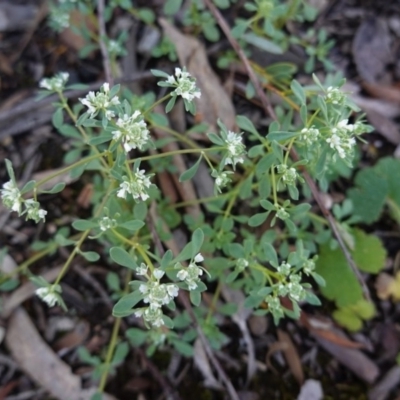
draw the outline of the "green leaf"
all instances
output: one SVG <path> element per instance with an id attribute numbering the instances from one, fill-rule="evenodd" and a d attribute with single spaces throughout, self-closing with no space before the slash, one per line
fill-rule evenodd
<path id="1" fill-rule="evenodd" d="M 131 293 L 122 297 L 115 305 L 113 309 L 113 315 L 116 317 L 124 317 L 129 315 L 133 313 L 132 309 L 138 302 L 142 300 L 143 296 L 140 292 L 136 291 L 136 292 Z"/>
<path id="2" fill-rule="evenodd" d="M 342 309 L 335 310 L 332 315 L 335 320 L 342 326 L 348 329 L 349 331 L 354 332 L 359 331 L 362 327 L 362 321 L 359 316 L 356 315 L 351 309 L 347 308 L 340 308 Z"/>
<path id="3" fill-rule="evenodd" d="M 167 0 L 164 5 L 163 9 L 164 13 L 168 16 L 171 16 L 177 14 L 180 9 L 182 5 L 182 0 Z"/>
<path id="4" fill-rule="evenodd" d="M 112 135 L 110 134 L 106 133 L 101 135 L 93 137 L 89 140 L 89 145 L 91 145 L 96 146 L 101 144 L 112 140 Z"/>
<path id="5" fill-rule="evenodd" d="M 131 231 L 136 231 L 143 227 L 145 224 L 143 221 L 139 220 L 132 220 L 118 225 L 121 227 L 127 229 Z"/>
<path id="6" fill-rule="evenodd" d="M 171 342 L 173 346 L 177 351 L 183 355 L 188 357 L 192 357 L 194 353 L 193 346 L 183 341 L 179 340 L 172 340 Z"/>
<path id="7" fill-rule="evenodd" d="M 291 83 L 291 89 L 293 93 L 297 98 L 300 101 L 301 105 L 305 105 L 306 101 L 306 96 L 303 88 L 297 80 L 293 80 Z"/>
<path id="8" fill-rule="evenodd" d="M 364 320 L 368 320 L 373 318 L 376 314 L 376 310 L 374 304 L 364 299 L 361 299 L 361 300 L 351 307 L 351 308 L 358 316 Z"/>
<path id="9" fill-rule="evenodd" d="M 72 224 L 73 228 L 79 231 L 84 231 L 92 229 L 98 227 L 98 224 L 94 222 L 86 220 L 78 219 L 80 220 L 74 220 Z"/>
<path id="10" fill-rule="evenodd" d="M 137 328 L 129 328 L 125 333 L 125 335 L 130 342 L 134 347 L 138 347 L 145 343 L 148 334 L 147 332 Z"/>
<path id="11" fill-rule="evenodd" d="M 65 187 L 66 186 L 65 183 L 61 182 L 57 184 L 50 190 L 46 191 L 41 191 L 41 193 L 53 194 L 61 192 Z"/>
<path id="12" fill-rule="evenodd" d="M 321 301 L 320 300 L 314 293 L 307 291 L 305 301 L 310 304 L 314 306 L 319 306 L 321 305 Z"/>
<path id="13" fill-rule="evenodd" d="M 249 218 L 248 225 L 252 227 L 256 227 L 264 223 L 268 216 L 269 212 L 264 212 L 266 213 L 260 213 L 256 214 Z"/>
<path id="14" fill-rule="evenodd" d="M 16 181 L 12 165 L 11 161 L 7 159 L 5 159 L 6 168 L 9 176 L 11 180 L 15 182 Z"/>
<path id="15" fill-rule="evenodd" d="M 386 251 L 378 237 L 374 235 L 369 235 L 358 229 L 354 229 L 351 233 L 353 234 L 355 241 L 355 247 L 352 253 L 355 262 L 359 269 L 363 271 L 376 274 L 381 271 L 385 264 L 386 256 Z"/>
<path id="16" fill-rule="evenodd" d="M 320 288 L 322 294 L 328 299 L 336 302 L 337 306 L 342 307 L 351 305 L 356 303 L 363 298 L 362 290 L 359 282 L 347 263 L 347 261 L 341 249 L 339 248 L 333 250 L 327 245 L 322 245 L 320 249 L 319 257 L 316 263 L 316 272 L 323 277 L 326 283 L 326 286 Z"/>
<path id="17" fill-rule="evenodd" d="M 236 270 L 235 270 L 228 274 L 228 275 L 225 279 L 225 283 L 227 283 L 228 284 L 233 282 L 238 276 L 240 272 Z"/>
<path id="18" fill-rule="evenodd" d="M 354 215 L 355 215 L 361 218 L 362 222 L 369 224 L 377 221 L 383 209 L 385 199 L 388 194 L 389 188 L 387 181 L 382 179 L 382 175 L 377 173 L 372 168 L 368 168 L 360 171 L 356 176 L 355 180 L 356 188 L 350 189 L 347 193 L 348 196 L 352 201 L 354 208 Z"/>
<path id="19" fill-rule="evenodd" d="M 126 267 L 130 269 L 135 270 L 138 268 L 137 264 L 129 253 L 120 247 L 114 247 L 110 249 L 110 256 L 113 261 L 122 266 Z"/>
<path id="20" fill-rule="evenodd" d="M 134 206 L 133 213 L 136 220 L 140 220 L 144 221 L 146 217 L 148 212 L 148 208 L 146 203 L 145 202 L 142 202 L 138 203 Z"/>
<path id="21" fill-rule="evenodd" d="M 124 361 L 129 352 L 129 346 L 127 342 L 120 342 L 116 347 L 115 352 L 112 359 L 111 364 L 112 365 L 117 365 Z"/>
<path id="22" fill-rule="evenodd" d="M 106 277 L 106 281 L 109 288 L 110 289 L 114 292 L 117 292 L 121 290 L 120 285 L 120 280 L 118 274 L 117 274 L 114 272 L 109 272 Z"/>
<path id="23" fill-rule="evenodd" d="M 249 32 L 250 33 L 244 33 L 240 38 L 247 42 L 248 43 L 261 49 L 267 52 L 274 54 L 283 54 L 283 52 L 282 48 L 275 43 L 265 38 Z"/>
<path id="24" fill-rule="evenodd" d="M 219 146 L 224 146 L 224 142 L 223 141 L 219 136 L 214 133 L 208 133 L 207 135 L 211 142 Z"/>
<path id="25" fill-rule="evenodd" d="M 169 329 L 173 329 L 174 327 L 172 319 L 167 316 L 164 314 L 163 314 L 162 318 L 165 326 Z"/>
<path id="26" fill-rule="evenodd" d="M 86 347 L 81 346 L 81 347 L 78 348 L 78 355 L 81 360 L 82 361 L 90 365 L 95 366 L 99 365 L 101 362 L 100 358 L 96 356 L 93 356 L 91 355 Z"/>
<path id="27" fill-rule="evenodd" d="M 199 228 L 197 228 L 194 232 L 192 236 L 192 257 L 193 259 L 200 250 L 204 240 L 204 235 L 203 231 Z"/>
<path id="28" fill-rule="evenodd" d="M 278 259 L 277 254 L 274 248 L 271 243 L 265 242 L 262 245 L 263 250 L 265 255 L 267 259 L 271 264 L 272 265 L 277 266 L 278 264 Z"/>
<path id="29" fill-rule="evenodd" d="M 183 182 L 192 179 L 193 177 L 196 173 L 200 164 L 200 162 L 202 158 L 202 156 L 201 155 L 194 165 L 184 172 L 181 175 L 179 179 L 180 182 Z"/>
<path id="30" fill-rule="evenodd" d="M 140 8 L 138 11 L 139 18 L 144 22 L 147 24 L 151 24 L 155 21 L 155 17 L 154 13 L 151 9 L 147 8 Z"/>
<path id="31" fill-rule="evenodd" d="M 63 112 L 62 108 L 58 108 L 54 113 L 52 117 L 52 122 L 55 128 L 58 129 L 63 125 Z"/>
<path id="32" fill-rule="evenodd" d="M 103 398 L 103 394 L 100 392 L 96 392 L 91 398 L 90 400 L 102 400 Z"/>
<path id="33" fill-rule="evenodd" d="M 272 132 L 268 133 L 267 138 L 271 141 L 275 140 L 278 141 L 282 141 L 290 139 L 295 137 L 299 135 L 299 133 L 297 132 L 291 132 L 279 131 L 275 131 L 277 132 Z"/>
<path id="34" fill-rule="evenodd" d="M 109 94 L 109 98 L 111 98 L 115 96 L 119 93 L 121 85 L 119 84 L 117 84 L 113 86 L 110 90 Z"/>
<path id="35" fill-rule="evenodd" d="M 100 259 L 100 255 L 97 253 L 93 251 L 90 251 L 86 252 L 80 252 L 80 253 L 87 261 L 92 262 L 98 261 Z"/>
<path id="36" fill-rule="evenodd" d="M 192 242 L 189 242 L 183 249 L 180 253 L 174 260 L 174 262 L 179 262 L 193 258 L 192 253 L 193 255 L 193 251 L 192 249 L 193 247 Z"/>
<path id="37" fill-rule="evenodd" d="M 36 184 L 36 181 L 32 180 L 25 184 L 21 190 L 21 194 L 24 194 L 32 191 L 34 188 Z"/>
<path id="38" fill-rule="evenodd" d="M 176 101 L 176 97 L 174 96 L 172 96 L 168 102 L 165 108 L 165 112 L 168 113 L 171 111 L 174 106 Z"/>
<path id="39" fill-rule="evenodd" d="M 248 157 L 250 158 L 254 158 L 258 156 L 260 156 L 264 154 L 264 145 L 260 144 L 262 145 L 256 145 L 250 148 L 248 152 Z"/>
<path id="40" fill-rule="evenodd" d="M 261 174 L 267 173 L 276 160 L 276 156 L 275 154 L 271 152 L 266 155 L 260 159 L 260 160 L 257 164 L 256 169 L 256 173 L 258 177 Z M 269 177 L 265 177 L 262 179 L 268 179 L 269 181 Z"/>
<path id="41" fill-rule="evenodd" d="M 240 115 L 236 117 L 236 122 L 239 127 L 244 130 L 252 133 L 256 136 L 259 137 L 260 135 L 256 129 L 251 121 L 246 117 L 242 115 Z"/>
<path id="42" fill-rule="evenodd" d="M 198 291 L 192 291 L 194 290 L 190 291 L 190 299 L 192 304 L 197 307 L 200 305 L 201 301 L 201 293 Z"/>
<path id="43" fill-rule="evenodd" d="M 152 69 L 150 70 L 152 74 L 156 77 L 166 78 L 166 80 L 169 76 L 166 72 L 154 69 Z"/>

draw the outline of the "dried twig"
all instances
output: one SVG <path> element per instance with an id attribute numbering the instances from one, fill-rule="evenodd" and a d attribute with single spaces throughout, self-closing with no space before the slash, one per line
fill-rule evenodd
<path id="1" fill-rule="evenodd" d="M 230 43 L 238 55 L 242 62 L 262 104 L 265 113 L 275 120 L 277 119 L 276 115 L 265 93 L 262 88 L 258 79 L 251 66 L 249 61 L 237 41 L 232 35 L 229 27 L 217 8 L 214 5 L 211 0 L 204 0 L 207 6 L 216 19 L 219 25 L 225 34 Z M 336 222 L 329 210 L 324 205 L 317 187 L 314 181 L 307 171 L 303 169 L 303 175 L 310 188 L 311 192 L 321 211 L 327 220 L 334 235 L 337 240 L 346 259 L 350 267 L 354 272 L 362 287 L 364 295 L 367 300 L 371 300 L 369 290 L 362 277 L 350 253 L 345 244 L 336 224 Z M 291 156 L 294 160 L 298 159 L 297 152 L 292 148 L 290 152 Z"/>

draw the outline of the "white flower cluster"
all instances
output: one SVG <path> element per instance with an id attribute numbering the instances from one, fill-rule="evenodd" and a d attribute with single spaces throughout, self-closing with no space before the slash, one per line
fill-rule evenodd
<path id="1" fill-rule="evenodd" d="M 190 102 L 194 100 L 194 98 L 200 98 L 201 94 L 200 90 L 196 86 L 196 80 L 187 72 L 185 68 L 181 69 L 179 68 L 175 68 L 175 76 L 171 75 L 167 78 L 166 83 L 173 87 L 177 88 L 173 92 L 176 96 L 180 96 L 184 99 Z"/>
<path id="2" fill-rule="evenodd" d="M 293 300 L 298 302 L 304 299 L 306 295 L 306 291 L 301 284 L 301 273 L 295 273 L 292 268 L 290 264 L 286 262 L 282 262 L 280 266 L 277 267 L 277 271 L 283 278 L 276 286 L 278 296 L 282 297 L 287 296 Z"/>
<path id="3" fill-rule="evenodd" d="M 296 180 L 298 176 L 296 169 L 292 167 L 288 168 L 289 167 L 285 164 L 279 164 L 281 165 L 277 165 L 277 170 L 280 175 L 281 173 L 281 178 L 284 183 L 288 185 L 294 185 Z"/>
<path id="4" fill-rule="evenodd" d="M 63 91 L 68 80 L 69 76 L 69 74 L 65 72 L 61 72 L 51 78 L 45 78 L 40 81 L 39 86 L 40 87 L 52 92 L 56 92 L 59 93 Z"/>
<path id="5" fill-rule="evenodd" d="M 62 31 L 70 26 L 70 14 L 69 10 L 62 8 L 54 6 L 50 6 L 49 19 L 50 25 L 56 32 L 60 32 Z"/>
<path id="6" fill-rule="evenodd" d="M 215 178 L 215 184 L 216 190 L 220 193 L 222 192 L 222 188 L 226 187 L 231 181 L 230 175 L 234 173 L 231 171 L 224 171 L 218 172 L 217 170 L 213 170 L 211 174 L 211 176 Z"/>
<path id="7" fill-rule="evenodd" d="M 269 312 L 273 315 L 274 319 L 276 322 L 280 319 L 284 317 L 284 313 L 283 308 L 279 299 L 279 297 L 271 295 L 269 295 L 263 300 L 267 303 Z"/>
<path id="8" fill-rule="evenodd" d="M 331 136 L 326 139 L 326 141 L 332 149 L 336 151 L 339 157 L 343 159 L 352 155 L 353 149 L 356 142 L 353 136 L 357 130 L 357 124 L 348 124 L 348 119 L 343 119 L 335 127 L 331 129 Z"/>
<path id="9" fill-rule="evenodd" d="M 276 208 L 276 215 L 279 219 L 284 220 L 288 219 L 290 216 L 290 215 L 283 206 L 279 206 L 279 204 Z"/>
<path id="10" fill-rule="evenodd" d="M 111 55 L 120 56 L 122 55 L 126 55 L 126 51 L 125 50 L 118 41 L 114 40 L 109 40 L 107 44 L 107 49 L 110 54 Z"/>
<path id="11" fill-rule="evenodd" d="M 18 213 L 19 216 L 26 215 L 26 220 L 34 220 L 37 224 L 41 219 L 45 221 L 45 217 L 48 211 L 40 208 L 40 203 L 32 199 L 24 199 L 22 196 L 20 191 L 13 180 L 11 180 L 3 184 L 3 188 L 0 190 L 3 203 L 7 208 Z M 25 206 L 25 210 L 21 210 L 23 205 Z"/>
<path id="12" fill-rule="evenodd" d="M 243 258 L 239 258 L 236 263 L 237 268 L 239 271 L 243 271 L 249 266 L 249 262 L 245 259 Z"/>
<path id="13" fill-rule="evenodd" d="M 148 189 L 151 185 L 150 176 L 152 175 L 145 175 L 145 170 L 138 170 L 131 175 L 129 182 L 125 176 L 123 181 L 120 186 L 116 196 L 126 199 L 127 193 L 131 194 L 134 199 L 137 200 L 142 199 L 140 200 L 145 201 L 149 198 Z"/>
<path id="14" fill-rule="evenodd" d="M 290 264 L 286 262 L 282 262 L 280 266 L 279 265 L 277 269 L 278 273 L 279 273 L 285 276 L 288 276 L 290 273 L 292 268 Z"/>
<path id="15" fill-rule="evenodd" d="M 100 230 L 103 231 L 103 232 L 108 230 L 109 229 L 116 227 L 117 223 L 117 221 L 107 216 L 106 216 L 101 219 L 100 218 L 99 224 Z"/>
<path id="16" fill-rule="evenodd" d="M 280 301 L 279 297 L 284 297 L 288 296 L 292 301 L 298 302 L 305 299 L 306 295 L 306 292 L 302 285 L 300 284 L 301 276 L 297 274 L 292 274 L 289 278 L 289 282 L 282 282 L 276 285 L 276 292 L 272 294 L 267 295 L 264 300 L 267 303 L 269 312 L 272 314 L 276 323 L 282 318 L 284 317 L 284 311 Z"/>
<path id="17" fill-rule="evenodd" d="M 316 142 L 320 136 L 320 134 L 319 130 L 314 127 L 310 127 L 312 128 L 303 128 L 301 131 L 301 135 L 300 137 L 303 142 L 307 145 L 311 145 Z"/>
<path id="18" fill-rule="evenodd" d="M 139 111 L 135 111 L 131 116 L 125 114 L 117 120 L 116 124 L 119 129 L 112 132 L 113 138 L 116 141 L 122 138 L 122 141 L 125 151 L 128 152 L 133 149 L 139 148 L 141 150 L 146 144 L 150 140 L 149 131 L 141 113 Z"/>
<path id="19" fill-rule="evenodd" d="M 327 89 L 325 97 L 325 100 L 330 101 L 332 104 L 339 105 L 343 104 L 346 100 L 346 94 L 342 91 L 339 88 L 330 86 Z"/>
<path id="20" fill-rule="evenodd" d="M 183 267 L 179 262 L 175 266 L 176 269 L 180 269 L 177 274 L 177 278 L 185 282 L 188 286 L 188 290 L 195 290 L 197 287 L 200 280 L 200 276 L 202 276 L 203 272 L 202 268 L 197 265 L 197 263 L 201 263 L 204 259 L 202 255 L 199 252 L 195 257 L 191 263 L 189 263 L 188 267 Z"/>
<path id="21" fill-rule="evenodd" d="M 56 305 L 57 304 L 62 304 L 62 301 L 60 295 L 62 291 L 61 286 L 57 284 L 58 285 L 51 285 L 47 287 L 41 287 L 35 290 L 36 295 L 50 307 L 52 307 Z"/>
<path id="22" fill-rule="evenodd" d="M 142 301 L 150 306 L 137 309 L 135 312 L 135 316 L 139 317 L 143 317 L 144 320 L 152 326 L 157 327 L 164 325 L 163 317 L 162 306 L 170 303 L 174 298 L 178 296 L 179 290 L 178 286 L 172 283 L 166 284 L 160 283 L 160 279 L 164 276 L 165 272 L 159 269 L 155 269 L 147 283 L 143 283 L 139 286 L 139 290 L 144 296 Z M 138 275 L 147 275 L 148 268 L 143 262 L 138 272 Z"/>
<path id="23" fill-rule="evenodd" d="M 225 165 L 230 164 L 235 168 L 236 164 L 244 162 L 244 156 L 246 153 L 244 144 L 242 142 L 242 135 L 231 131 L 228 131 L 227 137 L 223 137 L 226 147 L 227 152 L 225 156 L 224 161 Z"/>
<path id="24" fill-rule="evenodd" d="M 116 96 L 110 97 L 110 89 L 108 83 L 104 83 L 100 89 L 100 91 L 96 93 L 91 90 L 86 97 L 82 99 L 79 99 L 81 103 L 87 107 L 90 118 L 94 118 L 100 111 L 104 112 L 107 119 L 110 120 L 115 116 L 115 112 L 112 108 L 120 104 L 119 98 Z"/>

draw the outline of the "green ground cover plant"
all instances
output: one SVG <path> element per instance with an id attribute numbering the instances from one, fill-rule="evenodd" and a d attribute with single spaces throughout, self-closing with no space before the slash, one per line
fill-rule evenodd
<path id="1" fill-rule="evenodd" d="M 84 89 L 84 85 L 70 85 L 68 73 L 63 73 L 41 80 L 39 98 L 58 94 L 52 121 L 56 131 L 71 142 L 70 150 L 64 156 L 64 167 L 57 174 L 69 173 L 72 178 L 89 180 L 93 184 L 92 215 L 86 219 L 76 218 L 70 226 L 60 226 L 50 241 L 36 241 L 31 247 L 44 257 L 62 247 L 68 249 L 69 256 L 56 280 L 49 282 L 31 273 L 28 267 L 39 258 L 26 261 L 17 271 L 26 274 L 38 287 L 35 293 L 50 307 L 58 305 L 67 310 L 60 283 L 75 259 L 81 256 L 88 264 L 100 261 L 111 267 L 106 281 L 113 300 L 114 329 L 105 357 L 92 356 L 85 348 L 79 351 L 81 359 L 94 367 L 94 375 L 99 382 L 97 398 L 101 398 L 107 378 L 128 354 L 129 346 L 144 346 L 150 356 L 161 346 L 169 346 L 188 357 L 193 356 L 193 345 L 199 326 L 213 349 L 219 349 L 229 340 L 218 326 L 217 312 L 230 317 L 237 311 L 237 303 L 224 301 L 218 310 L 203 305 L 202 294 L 211 292 L 213 305 L 220 301 L 223 286 L 238 290 L 245 296 L 244 305 L 256 315 L 271 314 L 276 325 L 284 317 L 299 319 L 302 304 L 321 305 L 316 290 L 338 306 L 333 318 L 351 330 L 361 329 L 362 321 L 374 316 L 373 304 L 365 297 L 359 281 L 331 230 L 328 221 L 315 209 L 305 174 L 311 177 L 324 192 L 335 178 L 352 169 L 357 156 L 357 142 L 372 129 L 360 119 L 359 110 L 342 89 L 345 80 L 330 74 L 323 83 L 313 74 L 313 85 L 304 86 L 292 77 L 294 70 L 289 64 L 271 65 L 259 73 L 260 79 L 266 77 L 280 87 L 286 101 L 274 109 L 277 118 L 266 130 L 258 127 L 245 115 L 236 115 L 237 131 L 229 130 L 222 119 L 217 122 L 218 130 L 212 131 L 204 124 L 193 123 L 190 130 L 204 135 L 208 141 L 196 142 L 183 132 L 170 129 L 166 116 L 181 100 L 187 113 L 196 115 L 196 101 L 202 98 L 196 80 L 184 66 L 176 66 L 172 73 L 154 69 L 152 73 L 163 92 L 154 91 L 138 96 L 125 88 L 105 82 L 98 91 L 90 91 L 72 105 L 65 95 L 69 90 Z M 363 272 L 376 273 L 383 267 L 385 252 L 380 241 L 357 228 L 355 223 L 374 223 L 387 203 L 393 218 L 399 221 L 399 195 L 393 174 L 397 161 L 385 159 L 372 168 L 359 172 L 345 202 L 333 210 L 337 226 L 356 264 Z M 252 17 L 234 22 L 233 34 L 247 42 L 269 51 L 282 52 L 292 43 L 303 45 L 310 57 L 305 70 L 312 72 L 317 60 L 330 69 L 326 56 L 332 44 L 322 32 L 316 45 L 308 41 L 309 34 L 295 40 L 283 28 L 288 21 L 311 21 L 316 15 L 306 2 L 292 0 L 287 2 L 259 1 L 246 3 L 245 9 Z M 214 185 L 214 196 L 197 199 L 203 210 L 197 218 L 183 213 L 164 198 L 158 183 L 161 172 L 176 173 L 169 161 L 176 155 L 186 155 L 192 165 L 178 177 L 180 182 L 193 180 L 201 167 L 206 167 Z M 41 204 L 47 195 L 61 192 L 65 186 L 61 182 L 48 191 L 42 187 L 56 175 L 19 186 L 11 162 L 6 160 L 9 181 L 1 189 L 2 204 L 22 217 L 40 224 L 46 221 L 47 211 Z M 194 1 L 187 13 L 185 23 L 203 33 L 208 41 L 217 41 L 221 33 L 213 16 L 200 1 Z M 69 25 L 68 17 L 74 8 L 94 18 L 95 5 L 91 2 L 68 0 L 52 6 L 51 23 L 58 29 Z M 80 56 L 85 56 L 103 41 L 107 46 L 111 64 L 123 53 L 124 36 L 113 39 L 93 35 L 81 28 L 78 32 L 91 40 Z M 109 3 L 105 15 L 111 17 L 114 7 L 121 7 L 148 24 L 156 21 L 151 10 L 133 8 L 130 1 L 116 0 Z M 177 254 L 164 246 L 177 226 L 183 226 L 191 238 Z M 128 329 L 122 338 L 119 334 L 121 318 L 136 316 L 136 326 Z M 3 290 L 11 290 L 19 283 L 12 275 L 0 276 Z M 159 46 L 157 56 L 166 55 L 175 60 L 171 44 L 164 41 Z M 181 3 L 169 1 L 165 4 L 166 14 L 171 14 Z M 178 150 L 166 152 L 161 149 L 171 142 L 178 144 Z M 165 131 L 165 139 L 154 139 L 152 129 Z M 192 314 L 183 306 L 185 298 L 191 300 Z M 219 1 L 215 4 L 223 9 L 230 6 L 230 1 Z M 255 85 L 248 84 L 249 98 L 256 93 Z M 149 213 L 152 207 L 157 217 L 157 224 Z M 348 289 L 343 291 L 343 275 Z M 166 113 L 157 111 L 160 104 Z"/>

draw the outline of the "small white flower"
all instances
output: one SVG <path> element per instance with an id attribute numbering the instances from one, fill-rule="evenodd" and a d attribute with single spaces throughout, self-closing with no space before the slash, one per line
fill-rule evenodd
<path id="1" fill-rule="evenodd" d="M 102 231 L 105 231 L 112 228 L 116 226 L 117 223 L 115 219 L 112 219 L 107 216 L 104 216 L 99 222 L 99 226 Z"/>
<path id="2" fill-rule="evenodd" d="M 177 275 L 178 279 L 185 282 L 188 286 L 188 290 L 193 290 L 197 288 L 200 277 L 203 273 L 203 270 L 198 266 L 194 263 L 190 263 L 189 266 L 180 270 Z"/>
<path id="3" fill-rule="evenodd" d="M 249 263 L 246 259 L 242 258 L 239 258 L 237 261 L 237 268 L 241 271 L 245 270 L 248 267 Z"/>
<path id="4" fill-rule="evenodd" d="M 140 276 L 144 276 L 146 275 L 148 270 L 148 266 L 144 263 L 141 263 L 140 267 L 136 270 L 136 274 Z"/>
<path id="5" fill-rule="evenodd" d="M 39 219 L 43 219 L 44 221 L 46 214 L 47 216 L 47 211 L 42 209 L 39 209 L 38 213 Z"/>
<path id="6" fill-rule="evenodd" d="M 51 285 L 53 286 L 37 288 L 35 292 L 37 296 L 51 307 L 55 306 L 56 304 L 60 302 L 59 295 L 58 293 L 61 293 L 61 287 L 58 285 Z"/>
<path id="7" fill-rule="evenodd" d="M 120 128 L 112 132 L 113 138 L 116 141 L 122 138 L 123 145 L 126 152 L 128 152 L 133 149 L 139 148 L 141 150 L 146 145 L 150 138 L 148 129 L 143 117 L 139 111 L 135 111 L 133 115 L 129 116 L 125 114 L 117 120 L 116 125 Z"/>
<path id="8" fill-rule="evenodd" d="M 121 183 L 118 191 L 117 192 L 117 196 L 126 199 L 128 193 L 132 195 L 135 200 L 142 199 L 140 200 L 145 201 L 150 197 L 146 190 L 151 186 L 151 182 L 148 175 L 147 177 L 144 170 L 137 170 L 132 176 L 130 181 L 125 180 Z"/>
<path id="9" fill-rule="evenodd" d="M 21 212 L 21 208 L 23 200 L 20 192 L 18 188 L 14 182 L 11 180 L 3 184 L 2 190 L 0 190 L 3 202 L 5 206 L 13 211 L 17 211 L 19 215 Z"/>
<path id="10" fill-rule="evenodd" d="M 181 281 L 185 281 L 187 279 L 188 275 L 188 273 L 186 269 L 181 269 L 177 274 L 177 278 L 181 280 Z"/>
<path id="11" fill-rule="evenodd" d="M 346 99 L 346 94 L 339 89 L 340 88 L 332 87 L 332 86 L 327 88 L 327 93 L 326 91 L 325 99 L 331 102 L 332 104 L 339 105 L 344 103 Z"/>
<path id="12" fill-rule="evenodd" d="M 169 295 L 171 298 L 176 297 L 177 297 L 179 293 L 179 289 L 177 285 L 173 284 L 167 284 L 167 291 Z"/>
<path id="13" fill-rule="evenodd" d="M 156 309 L 149 307 L 143 313 L 143 319 L 151 325 L 151 326 L 156 327 L 160 327 L 164 325 L 164 322 L 162 318 L 163 314 L 161 309 Z"/>
<path id="14" fill-rule="evenodd" d="M 139 286 L 139 291 L 143 294 L 147 293 L 148 292 L 148 288 L 147 284 L 144 283 Z"/>
<path id="15" fill-rule="evenodd" d="M 176 88 L 173 93 L 177 96 L 180 96 L 186 100 L 190 102 L 196 98 L 200 98 L 201 94 L 199 90 L 196 86 L 196 81 L 185 69 L 175 68 L 175 77 L 171 75 L 167 78 L 166 83 Z"/>
<path id="16" fill-rule="evenodd" d="M 178 287 L 174 284 L 161 284 L 157 281 L 151 281 L 146 284 L 140 286 L 146 286 L 146 289 L 138 289 L 145 295 L 143 299 L 144 302 L 149 304 L 149 308 L 160 308 L 165 305 L 171 302 L 178 294 Z"/>
<path id="17" fill-rule="evenodd" d="M 281 164 L 276 166 L 279 174 L 282 174 L 282 180 L 285 184 L 292 185 L 294 184 L 297 178 L 297 171 L 292 167 L 288 168 L 286 164 Z"/>
<path id="18" fill-rule="evenodd" d="M 40 219 L 44 220 L 47 213 L 48 212 L 44 210 L 39 208 L 40 204 L 36 201 L 33 199 L 27 199 L 25 202 L 26 211 L 24 213 L 26 212 L 26 218 L 27 220 L 31 219 L 38 223 Z"/>
<path id="19" fill-rule="evenodd" d="M 343 142 L 341 138 L 341 137 L 336 134 L 333 134 L 331 137 L 326 139 L 326 141 L 330 146 L 333 150 L 334 148 L 338 154 L 340 158 L 345 158 L 345 152 L 343 148 Z"/>
<path id="20" fill-rule="evenodd" d="M 119 100 L 117 96 L 110 97 L 110 91 L 108 83 L 104 83 L 101 88 L 99 92 L 95 93 L 92 91 L 89 92 L 86 97 L 82 99 L 80 97 L 79 101 L 89 109 L 87 111 L 90 117 L 90 118 L 94 118 L 100 111 L 104 112 L 107 119 L 113 118 L 115 114 L 110 108 L 120 104 Z"/>
<path id="21" fill-rule="evenodd" d="M 242 135 L 228 130 L 225 141 L 227 153 L 225 157 L 225 162 L 224 160 L 225 165 L 230 164 L 235 168 L 236 164 L 244 161 L 245 150 L 245 146 L 242 142 Z"/>
<path id="22" fill-rule="evenodd" d="M 280 206 L 277 206 L 277 210 L 276 215 L 279 219 L 284 220 L 288 219 L 290 216 L 290 214 L 286 211 L 284 207 Z"/>
<path id="23" fill-rule="evenodd" d="M 199 253 L 195 256 L 194 261 L 197 263 L 202 263 L 200 262 L 204 261 L 204 257 L 200 254 L 202 253 Z"/>
<path id="24" fill-rule="evenodd" d="M 51 78 L 46 78 L 42 79 L 39 83 L 39 87 L 43 88 L 49 91 L 56 92 L 62 92 L 62 91 L 65 87 L 66 82 L 68 81 L 69 75 L 68 73 L 62 72 Z"/>
<path id="25" fill-rule="evenodd" d="M 304 261 L 303 268 L 303 272 L 307 275 L 311 274 L 315 269 L 315 261 L 312 259 L 308 259 Z"/>
<path id="26" fill-rule="evenodd" d="M 233 172 L 231 171 L 218 172 L 217 170 L 213 170 L 211 174 L 211 176 L 215 178 L 215 184 L 216 190 L 220 193 L 221 193 L 221 189 L 227 186 L 227 184 L 231 182 L 231 179 L 229 175 L 233 174 Z"/>
<path id="27" fill-rule="evenodd" d="M 277 271 L 281 274 L 286 276 L 290 274 L 291 270 L 291 266 L 290 264 L 286 262 L 282 262 L 280 266 L 277 269 Z"/>
<path id="28" fill-rule="evenodd" d="M 294 300 L 296 301 L 300 301 L 304 299 L 306 294 L 305 290 L 300 283 L 301 281 L 301 276 L 297 274 L 292 274 L 290 277 L 290 281 L 287 285 L 289 297 Z"/>
<path id="29" fill-rule="evenodd" d="M 158 280 L 159 280 L 164 276 L 165 272 L 165 271 L 158 269 L 154 269 L 153 274 L 154 277 Z"/>
<path id="30" fill-rule="evenodd" d="M 311 145 L 317 141 L 320 135 L 320 134 L 319 130 L 313 127 L 309 128 L 303 128 L 301 131 L 301 138 L 307 145 Z"/>

